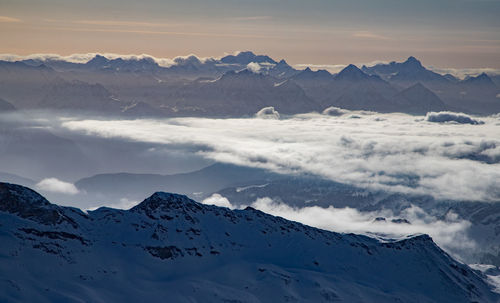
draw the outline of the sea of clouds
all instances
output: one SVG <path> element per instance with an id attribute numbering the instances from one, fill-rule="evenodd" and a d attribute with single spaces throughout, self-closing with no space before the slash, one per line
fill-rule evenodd
<path id="1" fill-rule="evenodd" d="M 327 114 L 307 114 L 280 118 L 277 114 L 266 108 L 266 114 L 274 119 L 262 119 L 263 113 L 254 118 L 226 119 L 194 118 L 122 120 L 76 119 L 65 119 L 60 126 L 66 130 L 94 136 L 182 147 L 205 158 L 225 163 L 262 168 L 288 174 L 312 174 L 339 182 L 375 190 L 431 195 L 438 199 L 490 201 L 500 201 L 500 118 L 494 117 L 468 118 L 481 122 L 475 125 L 461 122 L 471 122 L 462 115 L 455 115 L 456 119 L 450 119 L 450 113 L 442 114 L 446 119 L 435 119 L 441 114 L 431 113 L 426 117 L 401 114 L 382 114 L 367 112 L 344 112 L 338 116 Z"/>

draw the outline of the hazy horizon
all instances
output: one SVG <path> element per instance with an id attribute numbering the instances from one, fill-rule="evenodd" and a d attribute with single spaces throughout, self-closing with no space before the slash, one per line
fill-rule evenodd
<path id="1" fill-rule="evenodd" d="M 2 3 L 0 36 L 4 42 L 0 47 L 0 53 L 10 53 L 22 55 L 37 53 L 57 53 L 63 55 L 92 52 L 106 53 L 139 54 L 146 53 L 156 57 L 172 57 L 194 53 L 201 57 L 211 57 L 240 50 L 252 50 L 275 57 L 286 57 L 290 64 L 345 64 L 395 60 L 400 61 L 412 55 L 432 66 L 462 68 L 500 68 L 500 39 L 499 28 L 500 0 L 480 1 L 461 0 L 419 1 L 314 1 L 306 3 L 280 0 L 270 2 L 260 1 L 252 2 L 219 0 L 210 3 L 199 1 L 185 3 L 178 1 L 166 3 L 155 1 L 147 1 L 139 5 L 130 1 L 124 2 L 109 1 L 103 2 L 92 1 L 64 3 L 54 0 L 46 1 L 42 4 L 32 0 L 14 1 L 9 0 Z"/>
<path id="2" fill-rule="evenodd" d="M 252 52 L 258 55 L 269 55 L 265 53 L 259 53 L 252 50 L 239 50 L 232 52 L 224 52 L 215 56 L 200 56 L 193 52 L 187 53 L 172 57 L 157 57 L 147 53 L 129 54 L 110 53 L 102 52 L 74 53 L 66 55 L 55 53 L 34 53 L 25 55 L 8 53 L 0 53 L 0 60 L 13 62 L 32 59 L 35 60 L 59 60 L 76 63 L 86 63 L 98 55 L 103 56 L 110 60 L 121 58 L 126 60 L 135 59 L 150 58 L 163 67 L 170 67 L 177 64 L 176 59 L 194 56 L 203 62 L 212 59 L 218 60 L 228 55 L 236 55 L 242 52 Z M 333 74 L 339 72 L 350 64 L 354 64 L 360 68 L 363 66 L 371 67 L 380 64 L 388 64 L 391 62 L 404 62 L 410 57 L 416 57 L 412 55 L 400 59 L 394 58 L 387 60 L 375 60 L 368 62 L 350 62 L 345 64 L 327 63 L 320 64 L 306 63 L 300 63 L 292 64 L 286 57 L 280 56 L 277 57 L 269 56 L 276 61 L 284 60 L 293 67 L 300 70 L 304 69 L 308 67 L 314 70 L 326 70 Z M 422 62 L 423 65 L 433 71 L 440 74 L 450 74 L 460 79 L 463 79 L 468 76 L 476 76 L 482 73 L 486 73 L 490 75 L 500 75 L 500 68 L 486 67 L 474 67 L 462 68 L 451 66 L 438 66 L 428 65 L 427 62 Z"/>

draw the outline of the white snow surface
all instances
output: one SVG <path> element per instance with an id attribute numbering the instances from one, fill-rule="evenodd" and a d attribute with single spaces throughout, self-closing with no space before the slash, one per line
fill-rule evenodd
<path id="1" fill-rule="evenodd" d="M 85 213 L 77 209 L 53 205 L 30 189 L 0 182 L 0 302 L 146 302 L 150 301 L 189 302 L 453 302 L 496 302 L 499 298 L 485 281 L 485 276 L 454 260 L 433 243 L 430 237 L 421 235 L 397 241 L 389 242 L 353 234 L 342 234 L 321 230 L 269 215 L 254 209 L 236 210 L 201 204 L 180 195 L 165 193 L 156 193 L 130 210 L 102 208 Z"/>

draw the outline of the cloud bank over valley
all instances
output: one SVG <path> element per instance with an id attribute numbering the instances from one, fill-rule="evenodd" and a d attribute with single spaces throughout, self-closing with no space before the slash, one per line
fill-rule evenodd
<path id="1" fill-rule="evenodd" d="M 400 114 L 381 114 L 369 112 L 349 112 L 340 116 L 313 114 L 298 115 L 280 119 L 268 119 L 252 118 L 230 119 L 189 118 L 121 120 L 73 119 L 62 121 L 61 127 L 68 131 L 94 136 L 184 148 L 205 158 L 219 162 L 245 166 L 263 168 L 286 174 L 311 174 L 335 181 L 370 189 L 405 193 L 430 195 L 438 199 L 489 201 L 500 201 L 500 119 L 493 117 L 480 118 L 485 124 L 478 125 L 429 122 L 423 117 Z"/>

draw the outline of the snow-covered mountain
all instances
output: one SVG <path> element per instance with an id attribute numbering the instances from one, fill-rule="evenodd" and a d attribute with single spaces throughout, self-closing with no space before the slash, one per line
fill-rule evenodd
<path id="1" fill-rule="evenodd" d="M 266 55 L 246 51 L 218 58 L 200 58 L 194 55 L 159 60 L 146 55 L 136 56 L 96 55 L 87 62 L 76 63 L 52 57 L 32 58 L 17 62 L 0 61 L 0 97 L 9 100 L 17 109 L 69 108 L 76 111 L 87 110 L 101 111 L 110 107 L 114 115 L 137 116 L 212 116 L 216 115 L 233 116 L 252 115 L 264 106 L 273 106 L 281 112 L 302 114 L 303 110 L 320 112 L 331 106 L 353 109 L 387 112 L 425 113 L 428 107 L 422 104 L 438 104 L 436 97 L 445 105 L 443 109 L 476 114 L 494 114 L 500 111 L 499 95 L 500 89 L 492 78 L 485 74 L 460 80 L 450 75 L 442 75 L 427 68 L 415 57 L 409 57 L 405 62 L 394 62 L 359 68 L 351 64 L 334 76 L 325 70 L 312 71 L 309 67 L 301 71 L 292 67 L 284 60 L 277 61 Z M 101 86 L 123 103 L 116 107 L 105 98 L 93 102 L 85 95 L 84 101 L 77 92 L 66 96 L 55 106 L 51 100 L 41 100 L 52 93 L 50 89 L 64 82 L 66 86 L 77 81 Z M 248 79 L 248 85 L 252 87 L 252 91 L 246 91 L 234 81 L 236 87 L 219 86 L 226 79 L 245 76 L 248 66 L 262 77 L 268 77 L 270 85 L 255 85 L 257 76 Z M 421 88 L 403 91 L 420 83 L 433 94 L 424 93 Z M 233 97 L 236 109 L 231 111 L 224 108 Z M 200 99 L 199 94 L 216 100 Z M 420 97 L 419 105 L 415 109 L 415 99 Z"/>
<path id="2" fill-rule="evenodd" d="M 283 59 L 273 66 L 268 70 L 268 74 L 276 78 L 281 79 L 287 79 L 301 72 L 295 69 L 291 66 Z"/>
<path id="3" fill-rule="evenodd" d="M 372 190 L 314 177 L 284 177 L 274 180 L 264 180 L 243 186 L 229 187 L 216 192 L 226 198 L 236 207 L 244 205 L 251 205 L 261 199 L 269 199 L 298 209 L 317 206 L 324 208 L 333 207 L 340 209 L 347 207 L 355 209 L 361 212 L 382 212 L 389 209 L 395 216 L 399 216 L 412 207 L 417 207 L 437 218 L 444 218 L 452 214 L 456 214 L 457 218 L 471 223 L 463 234 L 475 243 L 474 248 L 462 246 L 447 247 L 448 251 L 469 264 L 478 263 L 500 266 L 500 204 L 496 202 L 466 201 L 441 200 L 425 195 L 415 195 Z"/>
<path id="4" fill-rule="evenodd" d="M 324 76 L 325 81 L 319 87 L 315 84 L 311 85 L 307 85 L 303 88 L 315 99 L 318 100 L 323 108 L 327 108 L 332 106 L 356 110 L 393 111 L 398 111 L 391 102 L 391 97 L 397 93 L 397 90 L 388 83 L 380 78 L 379 76 L 366 74 L 357 67 L 351 64 L 330 79 Z"/>
<path id="5" fill-rule="evenodd" d="M 252 62 L 260 63 L 264 63 L 277 64 L 277 62 L 268 56 L 266 55 L 257 55 L 250 51 L 242 51 L 244 52 L 240 52 L 235 55 L 228 55 L 220 59 L 220 63 L 231 64 L 246 65 Z"/>
<path id="6" fill-rule="evenodd" d="M 413 82 L 417 81 L 422 82 L 438 81 L 443 82 L 447 82 L 450 80 L 439 74 L 425 68 L 419 60 L 412 56 L 411 56 L 405 61 L 400 63 L 394 61 L 387 64 L 378 64 L 371 67 L 362 66 L 364 72 L 378 75 L 387 80 L 398 82 Z"/>
<path id="7" fill-rule="evenodd" d="M 328 83 L 329 82 L 333 80 L 333 75 L 327 71 L 326 70 L 322 70 L 312 71 L 308 66 L 307 68 L 293 76 L 294 77 L 290 78 L 298 83 L 305 84 L 319 83 L 318 84 L 324 81 Z"/>
<path id="8" fill-rule="evenodd" d="M 0 183 L 0 270 L 0 301 L 17 302 L 105 302 L 116 301 L 127 302 L 167 300 L 174 302 L 372 302 L 496 302 L 499 298 L 484 281 L 482 275 L 455 261 L 445 253 L 425 234 L 397 241 L 383 241 L 359 235 L 328 232 L 269 215 L 253 209 L 235 210 L 199 204 L 183 196 L 166 193 L 156 193 L 128 211 L 104 208 L 85 213 L 77 209 L 53 205 L 32 190 L 16 185 Z"/>

